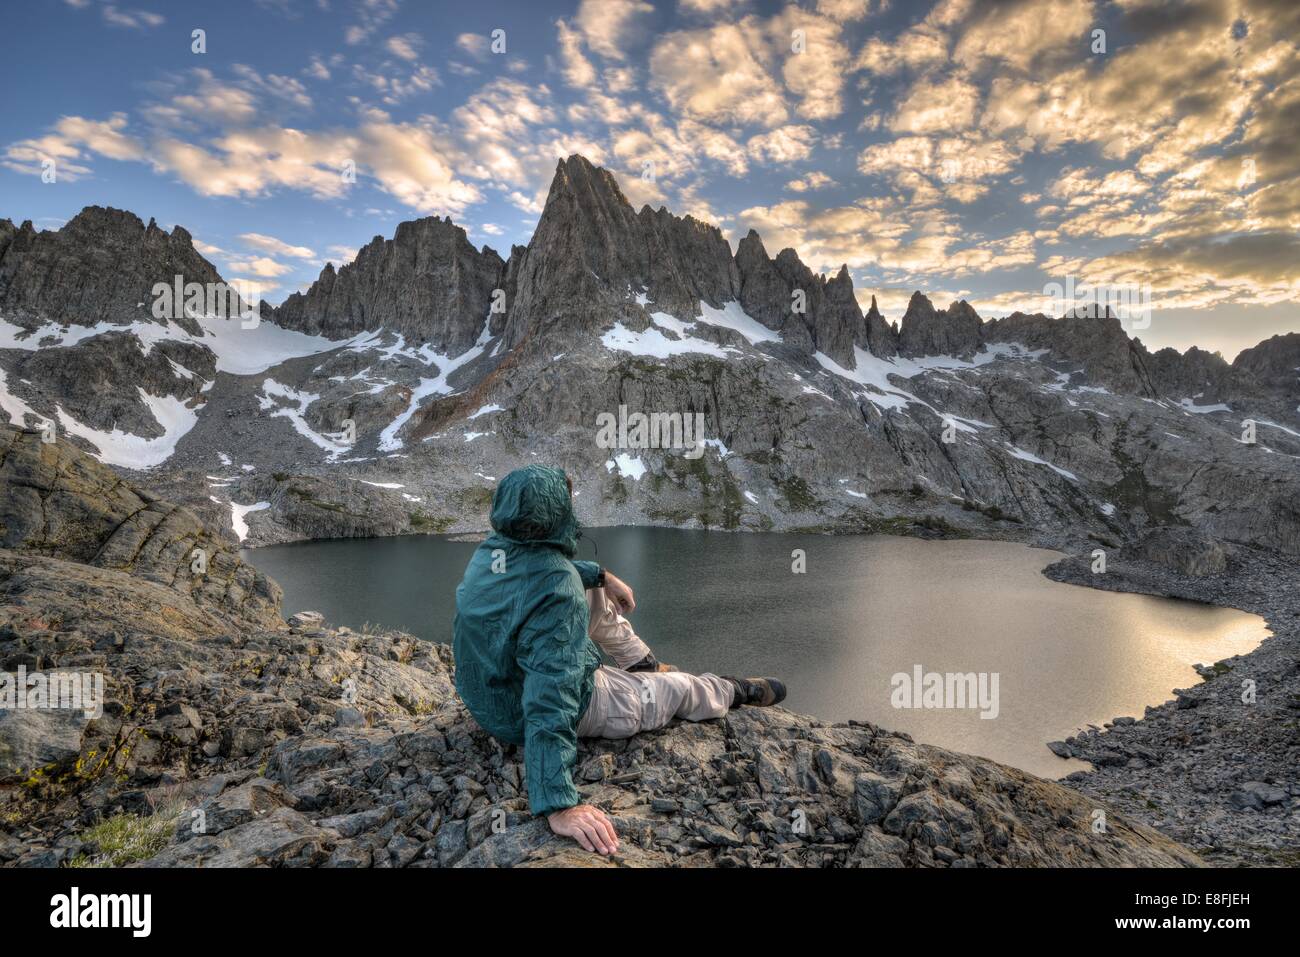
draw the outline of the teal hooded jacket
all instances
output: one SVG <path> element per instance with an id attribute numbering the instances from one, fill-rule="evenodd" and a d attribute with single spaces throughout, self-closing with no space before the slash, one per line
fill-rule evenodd
<path id="1" fill-rule="evenodd" d="M 571 772 L 577 756 L 577 726 L 590 701 L 600 654 L 588 636 L 589 609 L 584 589 L 594 587 L 601 568 L 595 562 L 575 561 L 579 531 L 563 471 L 535 465 L 512 471 L 499 484 L 493 496 L 490 520 L 494 532 L 476 549 L 457 590 L 454 629 L 455 680 L 459 694 L 478 723 L 499 740 L 524 746 L 529 805 L 534 814 L 547 814 L 579 803 Z"/>

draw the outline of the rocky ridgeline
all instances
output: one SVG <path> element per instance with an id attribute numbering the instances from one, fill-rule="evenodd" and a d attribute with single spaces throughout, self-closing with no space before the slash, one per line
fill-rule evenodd
<path id="1" fill-rule="evenodd" d="M 154 321 L 149 309 L 137 304 L 152 305 L 152 289 L 158 281 L 171 285 L 178 274 L 188 282 L 213 283 L 222 281 L 215 268 L 194 249 L 190 233 L 178 225 L 169 233 L 151 219 L 147 225 L 131 212 L 90 205 L 57 230 L 37 231 L 29 220 L 15 228 L 11 220 L 0 220 L 0 312 L 7 317 L 36 324 L 50 322 L 66 325 L 129 324 L 139 321 Z M 192 334 L 199 328 L 191 319 L 179 315 L 175 321 Z"/>
<path id="2" fill-rule="evenodd" d="M 1155 831 L 1108 812 L 1105 832 L 1092 830 L 1097 802 L 1059 785 L 988 761 L 943 751 L 866 724 L 830 725 L 780 709 L 736 711 L 721 721 L 679 725 L 624 741 L 583 743 L 577 774 L 583 797 L 608 809 L 624 840 L 613 862 L 587 854 L 528 814 L 520 750 L 499 745 L 476 726 L 454 694 L 450 649 L 397 633 L 364 634 L 328 626 L 312 612 L 279 620 L 277 588 L 242 563 L 192 513 L 146 497 L 68 444 L 43 444 L 36 434 L 7 428 L 0 434 L 4 535 L 0 558 L 0 670 L 97 671 L 108 677 L 102 717 L 17 709 L 0 716 L 0 863 L 48 867 L 93 858 L 103 850 L 85 835 L 98 820 L 116 815 L 164 816 L 172 834 L 146 863 L 157 866 L 797 865 L 812 866 L 1197 866 L 1197 856 Z M 195 545 L 214 548 L 213 582 L 193 584 L 187 556 Z"/>
<path id="3" fill-rule="evenodd" d="M 1019 313 L 985 323 L 964 299 L 941 311 L 918 291 L 895 326 L 884 320 L 874 302 L 864 315 L 845 266 L 831 278 L 812 272 L 789 247 L 772 258 L 752 229 L 732 253 L 719 228 L 666 210 L 632 209 L 612 175 L 575 154 L 559 163 L 537 228 L 527 247 L 515 247 L 506 260 L 487 246 L 477 251 L 450 218 L 430 217 L 400 224 L 391 240 L 377 236 L 340 270 L 328 264 L 315 284 L 262 316 L 286 328 L 337 338 L 384 329 L 454 357 L 478 341 L 487 321 L 500 358 L 520 346 L 539 357 L 601 334 L 615 318 L 643 328 L 648 320 L 629 298 L 644 293 L 651 307 L 690 322 L 702 303 L 718 308 L 735 299 L 751 317 L 780 334 L 787 348 L 806 358 L 819 351 L 850 371 L 856 367 L 855 345 L 878 357 L 971 356 L 988 344 L 1017 342 L 1075 364 L 1097 385 L 1143 397 L 1202 395 L 1205 403 L 1282 392 L 1294 397 L 1300 356 L 1300 333 L 1277 336 L 1243 353 L 1231 364 L 1203 350 L 1149 352 L 1112 317 L 1055 319 Z M 0 220 L 0 314 L 19 324 L 122 325 L 148 320 L 152 285 L 181 275 L 187 281 L 218 283 L 222 277 L 193 247 L 189 232 L 177 225 L 170 233 L 121 210 L 88 207 L 55 232 Z M 192 400 L 164 369 L 168 358 L 210 380 L 211 353 L 201 345 L 163 341 L 132 367 L 117 369 L 123 356 L 92 356 L 100 365 L 99 385 L 125 385 L 133 402 L 135 383 Z M 63 362 L 97 341 L 87 339 L 57 356 Z M 489 313 L 495 290 L 505 292 L 504 312 Z M 33 367 L 37 382 L 50 380 L 52 369 Z M 58 394 L 80 376 L 70 374 L 51 392 Z M 175 320 L 191 334 L 200 331 L 191 319 Z M 803 293 L 804 312 L 793 309 L 794 293 Z"/>
<path id="4" fill-rule="evenodd" d="M 491 335 L 503 335 L 502 354 L 526 343 L 527 351 L 546 357 L 584 337 L 595 338 L 617 317 L 643 328 L 647 321 L 639 310 L 629 311 L 630 293 L 644 293 L 652 308 L 689 322 L 702 302 L 718 309 L 733 300 L 802 356 L 821 352 L 848 370 L 856 368 L 855 345 L 878 357 L 971 356 L 987 344 L 1017 342 L 1078 364 L 1096 384 L 1141 397 L 1204 395 L 1207 403 L 1279 389 L 1295 394 L 1300 334 L 1273 338 L 1230 363 L 1195 347 L 1183 355 L 1170 348 L 1152 354 L 1112 316 L 1059 319 L 1020 313 L 986 323 L 964 299 L 940 311 L 920 292 L 915 293 L 897 326 L 884 321 L 874 302 L 864 315 L 845 265 L 831 278 L 813 272 L 790 247 L 771 258 L 757 232 L 750 230 L 733 253 L 718 227 L 647 206 L 636 212 L 610 172 L 575 154 L 559 162 L 538 225 L 527 247 L 515 247 L 506 261 L 486 245 L 477 252 L 450 219 L 427 218 L 401 224 L 390 241 L 378 236 L 338 273 L 329 265 L 307 293 L 295 294 L 271 314 L 279 325 L 339 337 L 386 327 L 455 355 L 467 350 L 482 333 L 494 289 L 505 292 L 506 312 L 492 316 Z M 803 292 L 804 312 L 793 309 L 795 291 Z"/>
<path id="5" fill-rule="evenodd" d="M 37 231 L 29 220 L 15 228 L 10 220 L 0 220 L 0 317 L 37 337 L 52 335 L 52 326 L 106 326 L 106 333 L 59 347 L 14 352 L 4 366 L 10 390 L 21 394 L 42 414 L 54 420 L 57 406 L 84 424 L 101 431 L 119 430 L 152 439 L 163 431 L 138 392 L 198 402 L 205 382 L 215 378 L 215 358 L 210 349 L 179 338 L 161 340 L 146 352 L 129 330 L 115 331 L 111 327 L 145 323 L 167 324 L 152 315 L 153 287 L 161 281 L 173 287 L 177 275 L 185 282 L 221 283 L 219 272 L 194 249 L 190 234 L 178 225 L 169 234 L 151 219 L 147 225 L 130 212 L 94 206 L 84 209 L 58 230 Z M 192 336 L 201 330 L 193 319 L 178 313 L 174 324 Z"/>
<path id="6" fill-rule="evenodd" d="M 490 310 L 492 290 L 504 284 L 505 263 L 496 252 L 485 246 L 478 251 L 469 243 L 465 231 L 447 218 L 430 217 L 400 224 L 391 240 L 377 236 L 359 251 L 354 261 L 337 269 L 328 262 L 317 281 L 304 293 L 294 293 L 268 317 L 283 327 L 334 338 L 347 338 L 359 331 L 385 329 L 399 333 L 414 343 L 429 343 L 438 352 L 456 356 L 470 348 L 482 332 Z"/>
<path id="7" fill-rule="evenodd" d="M 1274 337 L 1228 362 L 1202 350 L 1150 352 L 1113 317 L 1014 315 L 985 322 L 965 301 L 941 309 L 918 291 L 896 325 L 885 320 L 873 299 L 864 315 L 846 269 L 819 276 L 787 248 L 771 256 L 753 231 L 733 251 L 717 227 L 661 209 L 634 210 L 609 172 L 573 155 L 559 163 L 534 236 L 504 259 L 443 217 L 414 220 L 365 246 L 351 265 L 327 269 L 310 289 L 263 313 L 267 324 L 337 338 L 340 348 L 274 362 L 255 374 L 218 373 L 213 347 L 185 336 L 139 336 L 114 324 L 151 321 L 147 289 L 177 273 L 202 282 L 220 279 L 179 227 L 169 234 L 126 213 L 90 207 L 57 232 L 0 224 L 0 315 L 26 330 L 55 321 L 110 330 L 65 347 L 0 349 L 1 389 L 48 420 L 63 413 L 92 429 L 158 439 L 167 417 L 183 436 L 147 477 L 151 486 L 231 528 L 235 508 L 266 504 L 246 517 L 251 542 L 483 529 L 491 478 L 536 458 L 565 466 L 578 481 L 580 518 L 587 524 L 653 524 L 734 529 L 893 530 L 1067 543 L 1136 541 L 1152 528 L 1192 524 L 1221 538 L 1300 555 L 1300 419 L 1300 333 Z M 637 465 L 627 475 L 595 441 L 594 417 L 624 405 L 633 411 L 700 414 L 711 446 L 700 460 L 686 460 L 678 450 L 629 450 Z M 228 338 L 225 370 L 260 349 L 254 339 Z M 1259 419 L 1259 443 L 1242 443 L 1242 418 Z M 329 442 L 349 422 L 358 440 L 346 450 Z M 725 308 L 744 332 L 702 312 Z M 180 398 L 155 414 L 146 396 Z M 504 313 L 490 310 L 495 291 L 504 293 Z M 89 450 L 96 436 L 68 439 Z"/>

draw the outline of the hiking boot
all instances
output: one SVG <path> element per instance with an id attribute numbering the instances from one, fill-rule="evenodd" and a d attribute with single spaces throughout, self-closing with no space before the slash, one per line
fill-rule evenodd
<path id="1" fill-rule="evenodd" d="M 736 687 L 731 707 L 735 708 L 741 705 L 759 706 L 763 707 L 777 704 L 784 700 L 787 692 L 784 684 L 776 678 L 739 678 L 728 676 L 721 676 Z"/>

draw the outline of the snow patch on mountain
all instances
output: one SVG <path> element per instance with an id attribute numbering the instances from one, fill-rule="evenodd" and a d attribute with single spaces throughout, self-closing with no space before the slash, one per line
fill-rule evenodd
<path id="1" fill-rule="evenodd" d="M 6 373 L 0 367 L 0 408 L 8 414 L 11 424 L 22 427 L 25 423 L 25 416 L 29 414 L 41 421 L 45 421 L 45 417 L 36 412 L 31 406 L 11 392 L 8 386 Z"/>
<path id="2" fill-rule="evenodd" d="M 1200 406 L 1196 405 L 1193 398 L 1183 398 L 1178 404 L 1180 408 L 1187 412 L 1199 414 L 1218 412 L 1231 412 L 1231 407 L 1223 403 Z"/>
<path id="3" fill-rule="evenodd" d="M 607 349 L 629 353 L 640 356 L 663 359 L 678 355 L 697 353 L 722 358 L 737 351 L 723 347 L 709 341 L 685 335 L 671 340 L 659 329 L 652 326 L 641 332 L 630 330 L 621 323 L 615 323 L 613 328 L 604 333 L 601 340 Z M 670 317 L 666 317 L 684 328 L 689 327 Z M 655 324 L 662 324 L 656 317 L 667 314 L 655 314 Z"/>
<path id="4" fill-rule="evenodd" d="M 689 322 L 662 311 L 652 312 L 649 317 L 653 325 L 642 332 L 630 330 L 620 322 L 602 336 L 602 342 L 608 349 L 654 358 L 667 359 L 675 355 L 695 353 L 721 358 L 740 353 L 736 348 L 723 346 L 692 334 L 699 322 L 730 329 L 738 333 L 753 346 L 763 342 L 780 342 L 780 335 L 747 315 L 736 300 L 728 302 L 721 308 L 716 308 L 701 300 L 699 307 L 702 314 L 700 318 Z M 643 293 L 636 297 L 637 303 L 644 307 L 649 302 Z M 664 331 L 672 333 L 673 337 L 665 336 Z"/>
<path id="5" fill-rule="evenodd" d="M 288 418 L 297 432 L 328 453 L 330 461 L 334 461 L 342 454 L 350 450 L 351 445 L 340 442 L 334 436 L 318 432 L 307 423 L 305 415 L 311 404 L 319 399 L 319 395 L 298 390 L 269 378 L 264 381 L 262 388 L 263 395 L 258 397 L 259 406 L 264 411 L 269 411 L 272 416 Z M 291 404 L 277 406 L 277 399 Z"/>
<path id="6" fill-rule="evenodd" d="M 176 341 L 206 346 L 215 355 L 217 371 L 240 375 L 258 374 L 286 360 L 352 346 L 362 346 L 377 337 L 378 333 L 365 332 L 346 340 L 333 340 L 285 329 L 267 321 L 260 321 L 250 327 L 244 319 L 204 316 L 195 318 L 203 333 L 197 337 L 172 321 L 162 322 L 144 320 L 122 325 L 104 322 L 91 326 L 63 326 L 50 322 L 31 332 L 0 318 L 0 349 L 9 348 L 30 351 L 47 348 L 68 347 L 104 334 L 122 332 L 134 335 L 146 355 L 159 342 Z M 173 362 L 173 367 L 186 378 L 194 374 Z"/>
<path id="7" fill-rule="evenodd" d="M 173 453 L 179 440 L 192 429 L 198 420 L 197 412 L 189 407 L 181 400 L 171 396 L 152 396 L 137 386 L 138 396 L 164 431 L 163 436 L 146 438 L 116 428 L 106 432 L 86 426 L 56 406 L 60 427 L 69 434 L 80 437 L 91 443 L 98 451 L 97 457 L 105 464 L 140 470 L 151 469 L 165 462 Z"/>
<path id="8" fill-rule="evenodd" d="M 263 501 L 248 505 L 242 505 L 230 501 L 232 527 L 238 539 L 242 542 L 246 539 L 249 533 L 246 517 L 249 513 L 266 509 L 270 507 L 270 502 Z M 214 497 L 213 501 L 217 501 Z"/>
<path id="9" fill-rule="evenodd" d="M 738 301 L 728 301 L 721 309 L 710 306 L 707 302 L 701 301 L 700 306 L 702 316 L 700 320 L 709 324 L 728 328 L 739 333 L 753 345 L 768 341 L 777 342 L 782 341 L 779 333 L 767 328 L 744 312 Z"/>
<path id="10" fill-rule="evenodd" d="M 627 453 L 620 453 L 612 459 L 606 461 L 605 466 L 608 472 L 617 471 L 620 476 L 630 478 L 638 482 L 648 470 L 640 457 L 635 457 Z"/>
<path id="11" fill-rule="evenodd" d="M 1078 476 L 1071 472 L 1046 461 L 1019 447 L 1006 443 L 1007 447 L 1014 458 L 1040 465 L 1046 466 L 1071 481 L 1078 482 Z"/>
<path id="12" fill-rule="evenodd" d="M 440 373 L 434 378 L 423 378 L 413 389 L 407 408 L 394 419 L 381 433 L 378 445 L 379 451 L 390 452 L 403 448 L 404 442 L 396 436 L 415 413 L 423 401 L 430 396 L 452 394 L 453 390 L 447 380 L 458 369 L 477 358 L 484 352 L 491 339 L 489 322 L 485 322 L 477 342 L 462 354 L 453 358 L 436 353 L 426 346 L 417 351 L 425 365 L 436 365 Z"/>
<path id="13" fill-rule="evenodd" d="M 946 413 L 890 382 L 890 376 L 909 379 L 928 372 L 974 370 L 1000 359 L 1034 360 L 1041 357 L 1047 350 L 1031 351 L 1016 343 L 995 343 L 970 359 L 941 355 L 912 358 L 903 357 L 881 358 L 858 346 L 854 346 L 855 368 L 848 370 L 820 351 L 814 353 L 814 358 L 828 372 L 865 387 L 861 395 L 882 410 L 901 410 L 912 404 L 918 404 L 953 422 L 959 431 L 972 432 L 977 428 L 990 428 L 987 423 Z"/>

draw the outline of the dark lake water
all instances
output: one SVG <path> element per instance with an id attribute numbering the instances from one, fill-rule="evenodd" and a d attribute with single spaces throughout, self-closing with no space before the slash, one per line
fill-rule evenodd
<path id="1" fill-rule="evenodd" d="M 756 534 L 622 527 L 587 530 L 580 557 L 595 558 L 634 587 L 639 605 L 630 620 L 659 658 L 687 671 L 779 676 L 789 685 L 788 707 L 832 721 L 860 719 L 912 734 L 917 740 L 983 756 L 1055 778 L 1084 765 L 1057 759 L 1044 743 L 1168 699 L 1173 689 L 1200 681 L 1191 666 L 1251 650 L 1269 633 L 1261 618 L 1243 612 L 1166 599 L 1112 593 L 1051 582 L 1039 573 L 1060 554 L 1013 544 L 975 541 L 926 541 L 895 537 Z M 284 587 L 286 613 L 318 609 L 332 622 L 357 628 L 370 624 L 399 628 L 426 639 L 450 643 L 455 589 L 475 545 L 433 536 L 311 542 L 247 550 L 242 555 Z M 923 673 L 985 674 L 986 705 L 992 703 L 992 675 L 997 674 L 996 718 L 991 707 L 905 708 L 893 678 L 919 669 Z M 804 550 L 806 574 L 792 573 L 794 549 Z"/>

